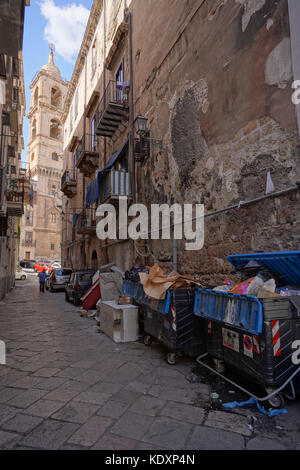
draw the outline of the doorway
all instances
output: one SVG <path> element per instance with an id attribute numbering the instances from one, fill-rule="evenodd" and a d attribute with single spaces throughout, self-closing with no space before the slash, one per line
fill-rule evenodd
<path id="1" fill-rule="evenodd" d="M 92 269 L 93 269 L 97 270 L 98 268 L 98 261 L 97 252 L 94 250 L 92 254 Z"/>

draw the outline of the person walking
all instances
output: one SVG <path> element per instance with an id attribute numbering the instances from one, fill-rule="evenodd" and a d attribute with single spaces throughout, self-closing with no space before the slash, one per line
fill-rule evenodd
<path id="1" fill-rule="evenodd" d="M 40 285 L 40 292 L 43 292 L 44 294 L 45 288 L 45 283 L 46 279 L 48 276 L 46 273 L 45 268 L 43 271 L 38 274 L 39 281 Z"/>

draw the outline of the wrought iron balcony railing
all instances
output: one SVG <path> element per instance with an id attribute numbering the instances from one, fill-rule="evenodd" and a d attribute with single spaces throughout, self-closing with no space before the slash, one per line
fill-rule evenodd
<path id="1" fill-rule="evenodd" d="M 127 196 L 129 199 L 132 195 L 131 184 L 131 180 L 129 172 L 112 170 L 107 172 L 104 177 L 100 189 L 100 204 L 109 200 L 116 199 L 118 200 L 120 196 Z"/>
<path id="2" fill-rule="evenodd" d="M 67 196 L 71 198 L 75 196 L 77 193 L 77 173 L 76 169 L 69 170 L 69 169 L 64 172 L 64 173 L 61 179 L 61 191 Z"/>
<path id="3" fill-rule="evenodd" d="M 76 228 L 77 228 L 77 233 L 80 234 L 90 234 L 95 233 L 96 229 L 96 209 L 92 208 L 89 208 L 84 211 L 78 216 Z"/>
<path id="4" fill-rule="evenodd" d="M 122 82 L 110 81 L 101 100 L 95 115 L 96 131 L 97 135 L 112 137 L 115 133 L 123 121 L 128 121 L 129 93 L 129 84 L 126 82 Z"/>
<path id="5" fill-rule="evenodd" d="M 23 215 L 24 211 L 24 180 L 20 180 L 17 178 L 11 178 L 8 182 L 6 193 L 7 207 L 7 214 L 10 216 L 14 216 L 18 217 Z"/>
<path id="6" fill-rule="evenodd" d="M 74 153 L 74 160 L 77 168 L 86 176 L 90 177 L 94 173 L 95 169 L 99 167 L 99 157 L 98 144 L 99 144 L 97 136 L 89 134 L 85 134 L 82 138 L 77 148 Z"/>

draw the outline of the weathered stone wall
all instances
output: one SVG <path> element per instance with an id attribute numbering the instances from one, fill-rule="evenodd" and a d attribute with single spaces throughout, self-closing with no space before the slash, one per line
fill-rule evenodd
<path id="1" fill-rule="evenodd" d="M 138 164 L 138 176 L 139 202 L 154 203 L 204 203 L 207 213 L 259 197 L 265 194 L 267 175 L 269 170 L 277 191 L 296 184 L 299 161 L 299 139 L 295 110 L 291 97 L 292 68 L 288 8 L 287 1 L 257 0 L 218 0 L 198 2 L 148 0 L 147 4 L 136 0 L 132 5 L 134 17 L 135 91 L 136 111 L 148 116 L 152 137 L 164 139 L 162 150 L 153 147 L 151 157 L 143 164 Z M 221 281 L 230 270 L 230 265 L 225 260 L 230 253 L 298 249 L 300 237 L 299 216 L 299 194 L 293 193 L 206 219 L 205 246 L 200 252 L 184 252 L 183 244 L 179 243 L 179 271 L 202 275 L 208 282 Z M 151 242 L 155 258 L 168 260 L 172 255 L 172 242 Z"/>

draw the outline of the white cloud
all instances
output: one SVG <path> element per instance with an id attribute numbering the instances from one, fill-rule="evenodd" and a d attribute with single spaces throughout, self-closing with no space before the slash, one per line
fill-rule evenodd
<path id="1" fill-rule="evenodd" d="M 56 52 L 64 58 L 68 62 L 74 62 L 74 59 L 79 50 L 89 16 L 90 11 L 81 4 L 71 3 L 64 6 L 57 6 L 54 0 L 41 0 L 39 4 L 42 16 L 48 21 L 44 30 L 44 38 L 50 43 L 54 43 Z"/>

